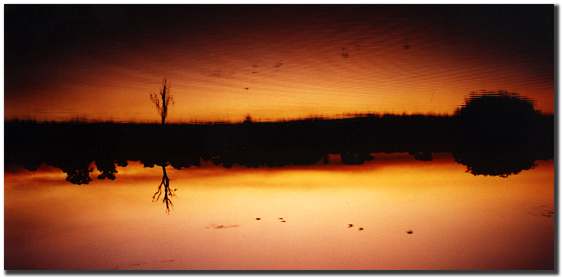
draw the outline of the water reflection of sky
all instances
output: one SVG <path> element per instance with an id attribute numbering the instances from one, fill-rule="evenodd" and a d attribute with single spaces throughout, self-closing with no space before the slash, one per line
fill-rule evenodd
<path id="1" fill-rule="evenodd" d="M 95 180 L 90 185 L 76 186 L 65 182 L 62 171 L 43 168 L 35 172 L 23 171 L 8 172 L 5 177 L 6 268 L 89 269 L 431 269 L 552 269 L 554 253 L 553 204 L 553 166 L 551 161 L 538 163 L 537 167 L 506 178 L 477 176 L 465 173 L 465 167 L 454 162 L 450 156 L 442 154 L 429 163 L 393 156 L 381 156 L 378 161 L 359 166 L 336 165 L 266 169 L 226 168 L 206 166 L 181 170 L 167 169 L 171 187 L 176 189 L 171 212 L 167 215 L 161 202 L 152 202 L 151 198 L 162 178 L 162 168 L 143 168 L 140 163 L 131 162 L 128 167 L 118 169 L 118 177 L 115 181 Z"/>

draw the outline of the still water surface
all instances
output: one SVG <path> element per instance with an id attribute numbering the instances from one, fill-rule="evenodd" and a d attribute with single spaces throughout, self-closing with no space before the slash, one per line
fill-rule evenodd
<path id="1" fill-rule="evenodd" d="M 231 168 L 208 166 L 178 170 L 167 167 L 171 190 L 175 190 L 172 209 L 168 214 L 161 200 L 154 203 L 151 199 L 162 179 L 162 167 L 144 168 L 140 163 L 132 162 L 126 167 L 118 167 L 117 180 L 95 180 L 90 185 L 77 186 L 64 181 L 65 175 L 58 169 L 43 167 L 34 172 L 22 170 L 6 172 L 5 179 L 5 263 L 8 269 L 390 269 L 553 269 L 554 253 L 554 174 L 552 161 L 538 161 L 536 167 L 508 177 L 474 176 L 465 172 L 465 167 L 454 162 L 450 155 L 436 155 L 432 162 L 415 161 L 406 155 L 376 155 L 376 160 L 360 166 L 330 165 L 265 169 Z"/>

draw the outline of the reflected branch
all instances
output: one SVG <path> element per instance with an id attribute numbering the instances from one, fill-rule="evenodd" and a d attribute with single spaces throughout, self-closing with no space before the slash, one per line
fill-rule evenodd
<path id="1" fill-rule="evenodd" d="M 154 193 L 152 197 L 152 201 L 154 202 L 159 201 L 161 197 L 163 202 L 166 208 L 166 213 L 169 213 L 172 207 L 173 207 L 173 203 L 171 199 L 175 195 L 173 191 L 170 186 L 170 180 L 167 174 L 166 167 L 167 166 L 161 166 L 162 168 L 162 179 L 158 187 L 156 192 Z"/>

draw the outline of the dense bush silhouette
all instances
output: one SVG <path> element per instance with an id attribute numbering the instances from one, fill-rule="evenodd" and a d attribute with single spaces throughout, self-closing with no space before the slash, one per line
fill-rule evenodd
<path id="1" fill-rule="evenodd" d="M 470 145 L 478 148 L 489 147 L 494 149 L 501 148 L 510 148 L 516 145 L 528 144 L 532 138 L 539 118 L 539 114 L 535 109 L 532 101 L 517 94 L 504 91 L 488 92 L 490 91 L 482 91 L 484 92 L 472 93 L 463 106 L 456 110 L 456 116 L 461 133 L 461 138 L 463 145 Z"/>
<path id="2" fill-rule="evenodd" d="M 458 130 L 458 137 L 453 154 L 456 161 L 467 166 L 467 171 L 475 175 L 492 175 L 505 177 L 533 167 L 541 152 L 546 147 L 552 143 L 541 145 L 545 142 L 544 138 L 554 139 L 550 129 L 543 122 L 544 118 L 534 107 L 533 101 L 517 94 L 505 91 L 498 91 L 492 92 L 484 91 L 476 93 L 472 93 L 463 106 L 457 109 L 455 116 Z"/>

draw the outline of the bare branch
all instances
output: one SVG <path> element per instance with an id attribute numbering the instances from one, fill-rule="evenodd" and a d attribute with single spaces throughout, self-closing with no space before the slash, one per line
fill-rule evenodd
<path id="1" fill-rule="evenodd" d="M 172 199 L 175 195 L 173 191 L 174 191 L 170 186 L 170 180 L 167 174 L 165 166 L 162 166 L 162 178 L 161 182 L 157 188 L 157 190 L 154 194 L 152 198 L 153 202 L 154 202 L 158 201 L 162 196 L 162 203 L 165 205 L 166 209 L 166 213 L 170 213 L 170 210 L 173 205 Z"/>
<path id="2" fill-rule="evenodd" d="M 168 109 L 169 105 L 173 104 L 173 97 L 170 91 L 170 87 L 168 84 L 166 79 L 163 80 L 162 88 L 156 93 L 150 93 L 150 100 L 155 106 L 161 118 L 162 125 L 164 126 L 165 124 L 168 113 Z"/>

